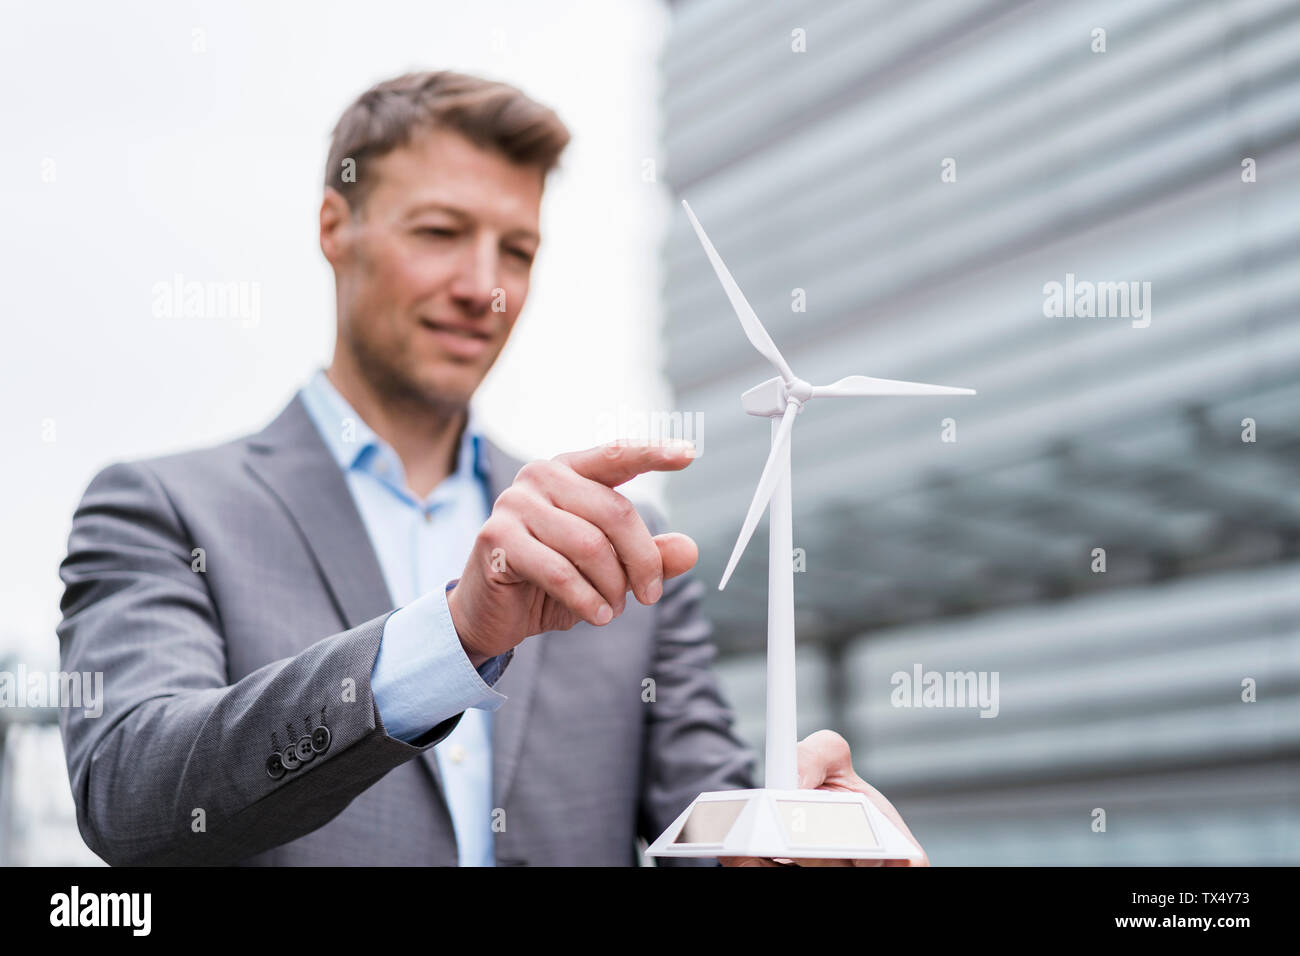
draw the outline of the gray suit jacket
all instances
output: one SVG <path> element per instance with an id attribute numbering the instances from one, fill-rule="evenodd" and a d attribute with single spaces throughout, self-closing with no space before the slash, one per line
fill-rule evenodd
<path id="1" fill-rule="evenodd" d="M 387 734 L 371 696 L 370 675 L 392 601 L 347 483 L 297 396 L 262 433 L 209 449 L 107 467 L 92 480 L 75 515 L 61 576 L 66 586 L 58 631 L 64 671 L 103 672 L 105 706 L 98 719 L 65 707 L 61 727 L 81 834 L 91 849 L 112 864 L 323 864 L 456 865 L 457 847 L 432 748 L 457 724 L 458 714 L 410 745 Z M 731 730 L 731 716 L 711 670 L 710 627 L 697 611 L 703 585 L 689 573 L 667 582 L 660 602 L 646 608 L 630 597 L 624 614 L 603 629 L 580 623 L 569 631 L 539 634 L 522 643 L 495 687 L 509 698 L 493 718 L 493 786 L 498 864 L 627 865 L 636 862 L 635 837 L 655 838 L 700 791 L 751 787 L 752 754 Z M 268 770 L 268 758 L 324 722 L 329 748 L 276 780 Z M 487 442 L 492 499 L 512 482 L 521 464 Z M 649 506 L 638 506 L 652 533 L 663 531 L 663 517 Z M 654 702 L 643 701 L 644 679 L 654 679 Z"/>

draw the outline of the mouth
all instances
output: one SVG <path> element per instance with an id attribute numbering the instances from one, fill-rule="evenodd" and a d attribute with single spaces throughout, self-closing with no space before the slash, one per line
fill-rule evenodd
<path id="1" fill-rule="evenodd" d="M 493 337 L 489 333 L 472 327 L 450 322 L 440 322 L 421 317 L 420 324 L 423 329 L 433 335 L 439 342 L 442 349 L 448 353 L 457 357 L 472 358 L 482 354 L 488 347 Z"/>

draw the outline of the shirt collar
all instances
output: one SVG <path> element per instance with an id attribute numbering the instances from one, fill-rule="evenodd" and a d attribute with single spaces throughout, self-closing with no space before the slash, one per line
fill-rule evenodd
<path id="1" fill-rule="evenodd" d="M 323 369 L 318 369 L 300 392 L 304 404 L 332 456 L 343 471 L 358 470 L 383 473 L 388 467 L 400 473 L 401 465 L 395 451 L 366 424 L 328 378 Z M 477 414 L 470 404 L 458 451 L 456 472 L 448 478 L 464 482 L 472 476 L 487 483 L 487 466 L 484 441 Z"/>

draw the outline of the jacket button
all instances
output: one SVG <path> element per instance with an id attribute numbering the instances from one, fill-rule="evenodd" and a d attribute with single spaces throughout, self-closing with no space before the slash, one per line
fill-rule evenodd
<path id="1" fill-rule="evenodd" d="M 269 776 L 273 779 L 279 779 L 285 775 L 286 770 L 280 753 L 274 753 L 267 758 L 266 765 L 266 770 Z"/>
<path id="2" fill-rule="evenodd" d="M 319 726 L 313 730 L 311 737 L 311 748 L 318 754 L 325 752 L 329 748 L 331 741 L 331 734 L 327 727 L 323 726 Z"/>
<path id="3" fill-rule="evenodd" d="M 280 755 L 286 770 L 291 771 L 295 771 L 301 766 L 301 762 L 298 757 L 296 751 L 296 745 L 291 744 L 282 751 Z"/>
<path id="4" fill-rule="evenodd" d="M 299 738 L 295 747 L 295 753 L 301 763 L 307 763 L 314 759 L 316 755 L 312 745 L 312 739 L 311 735 L 305 735 Z"/>

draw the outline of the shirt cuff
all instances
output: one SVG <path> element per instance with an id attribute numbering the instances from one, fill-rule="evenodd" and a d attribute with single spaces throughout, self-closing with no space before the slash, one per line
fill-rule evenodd
<path id="1" fill-rule="evenodd" d="M 513 655 L 513 649 L 486 661 L 476 669 L 468 659 L 452 621 L 447 601 L 447 591 L 456 582 L 432 591 L 391 614 L 386 621 L 371 677 L 372 693 L 385 728 L 391 736 L 409 743 L 446 719 L 473 707 L 495 712 L 507 698 L 492 688 Z"/>

